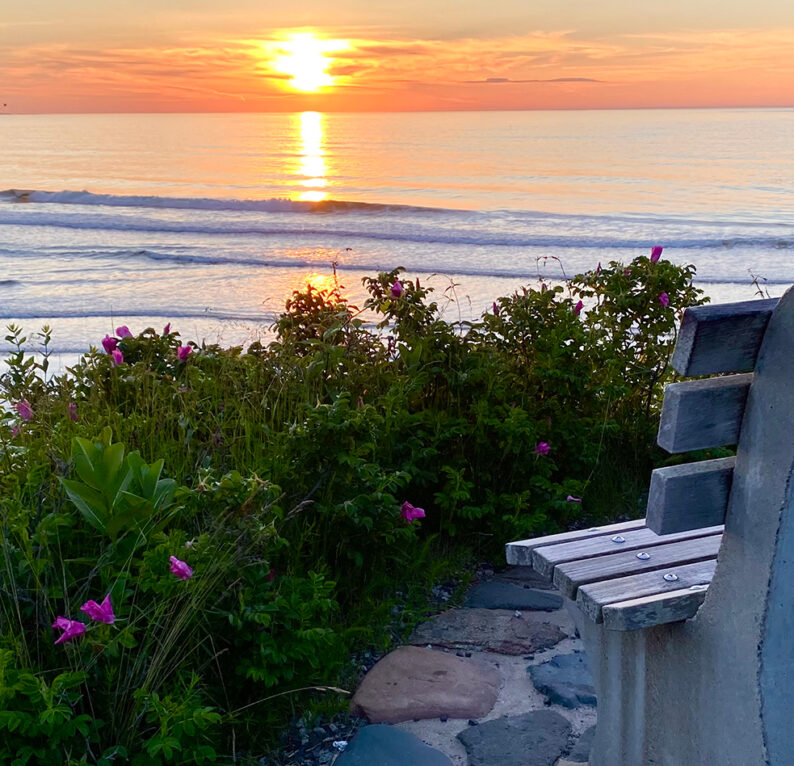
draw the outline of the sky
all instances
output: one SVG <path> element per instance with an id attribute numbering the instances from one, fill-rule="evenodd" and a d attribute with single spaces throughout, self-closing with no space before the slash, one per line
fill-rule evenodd
<path id="1" fill-rule="evenodd" d="M 366 111 L 794 106 L 794 1 L 781 0 L 511 0 L 227 0 L 0 0 L 0 113 L 113 112 Z M 284 62 L 297 33 L 318 41 L 314 55 L 298 55 L 299 67 L 321 67 L 324 85 L 303 91 Z"/>

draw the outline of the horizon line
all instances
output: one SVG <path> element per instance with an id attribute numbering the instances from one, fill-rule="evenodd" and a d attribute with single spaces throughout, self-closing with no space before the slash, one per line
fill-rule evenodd
<path id="1" fill-rule="evenodd" d="M 453 113 L 516 112 L 635 111 L 681 111 L 704 110 L 757 110 L 762 109 L 783 110 L 794 109 L 794 101 L 790 104 L 736 105 L 716 105 L 682 106 L 678 105 L 593 107 L 589 106 L 576 107 L 536 108 L 529 107 L 515 108 L 408 109 L 400 110 L 345 110 L 310 108 L 286 110 L 175 110 L 85 111 L 23 112 L 3 111 L 0 107 L 0 116 L 53 116 L 74 115 L 78 116 L 95 115 L 163 115 L 167 114 L 182 115 L 192 114 L 201 115 L 222 114 L 226 115 L 249 114 L 291 114 L 309 112 L 316 112 L 324 114 L 394 114 Z"/>

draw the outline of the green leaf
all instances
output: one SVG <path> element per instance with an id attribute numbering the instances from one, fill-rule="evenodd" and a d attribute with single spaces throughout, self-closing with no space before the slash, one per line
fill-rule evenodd
<path id="1" fill-rule="evenodd" d="M 100 492 L 88 485 L 73 480 L 61 479 L 61 483 L 69 497 L 76 506 L 88 523 L 101 532 L 105 532 L 105 524 L 108 513 L 104 497 Z"/>
<path id="2" fill-rule="evenodd" d="M 78 475 L 82 481 L 96 489 L 100 489 L 96 473 L 95 465 L 99 460 L 101 456 L 101 452 L 100 448 L 90 441 L 76 436 L 72 441 L 71 456 Z"/>

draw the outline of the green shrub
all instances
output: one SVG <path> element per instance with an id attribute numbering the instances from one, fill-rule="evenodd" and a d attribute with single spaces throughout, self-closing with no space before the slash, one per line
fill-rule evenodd
<path id="1" fill-rule="evenodd" d="M 123 363 L 92 349 L 64 376 L 47 375 L 49 330 L 41 331 L 44 357 L 27 356 L 21 329 L 8 328 L 13 348 L 0 389 L 7 406 L 0 425 L 0 730 L 0 761 L 18 763 L 199 763 L 256 757 L 294 703 L 287 691 L 337 683 L 353 646 L 388 641 L 388 604 L 396 592 L 408 593 L 440 572 L 437 551 L 466 547 L 495 558 L 506 540 L 633 512 L 655 458 L 652 435 L 680 310 L 703 299 L 691 283 L 694 270 L 643 257 L 577 277 L 564 286 L 519 289 L 474 323 L 443 322 L 429 289 L 402 277 L 400 269 L 364 281 L 370 297 L 361 311 L 347 302 L 341 289 L 297 291 L 274 326 L 275 340 L 246 350 L 194 345 L 185 359 L 177 332 L 146 332 L 119 340 Z M 110 625 L 87 619 L 79 606 L 110 596 L 117 620 Z M 85 633 L 55 646 L 52 623 L 60 616 L 82 623 Z M 409 524 L 400 514 L 403 501 L 425 508 L 426 518 Z M 171 556 L 188 563 L 195 575 L 183 580 L 172 572 Z"/>

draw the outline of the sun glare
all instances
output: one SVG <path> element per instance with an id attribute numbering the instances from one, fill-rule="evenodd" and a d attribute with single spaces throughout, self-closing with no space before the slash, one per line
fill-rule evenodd
<path id="1" fill-rule="evenodd" d="M 334 84 L 336 79 L 327 72 L 332 60 L 327 54 L 348 48 L 348 44 L 340 40 L 320 40 L 311 33 L 298 33 L 279 45 L 282 55 L 278 56 L 273 63 L 274 68 L 279 72 L 290 76 L 289 85 L 294 89 L 305 92 L 314 92 Z"/>

